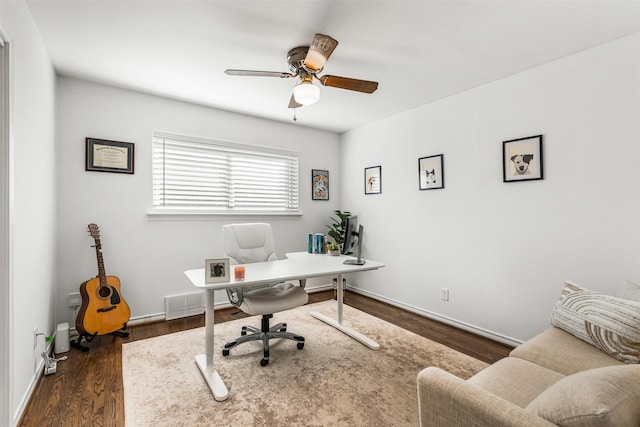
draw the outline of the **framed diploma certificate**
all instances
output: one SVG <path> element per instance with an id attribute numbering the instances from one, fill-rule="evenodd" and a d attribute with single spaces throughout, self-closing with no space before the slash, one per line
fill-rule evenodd
<path id="1" fill-rule="evenodd" d="M 96 171 L 134 174 L 134 143 L 121 142 L 91 138 L 86 138 L 85 171 Z"/>

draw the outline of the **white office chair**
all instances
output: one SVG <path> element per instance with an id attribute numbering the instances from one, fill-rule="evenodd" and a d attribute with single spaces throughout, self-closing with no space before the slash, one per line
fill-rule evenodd
<path id="1" fill-rule="evenodd" d="M 263 358 L 260 363 L 262 367 L 269 363 L 269 340 L 273 338 L 284 338 L 296 341 L 298 349 L 302 349 L 304 345 L 304 337 L 286 331 L 287 323 L 280 323 L 270 327 L 269 322 L 274 313 L 294 308 L 305 304 L 308 300 L 308 296 L 304 288 L 306 280 L 300 280 L 300 287 L 288 282 L 248 288 L 235 288 L 227 289 L 227 294 L 231 303 L 250 315 L 262 315 L 261 329 L 251 326 L 242 326 L 241 336 L 225 344 L 222 354 L 227 357 L 231 348 L 248 341 L 259 340 L 263 341 Z M 247 264 L 255 262 L 273 261 L 277 259 L 271 225 L 266 223 L 250 223 L 224 225 L 222 231 L 222 237 L 225 254 L 230 257 L 231 264 Z"/>

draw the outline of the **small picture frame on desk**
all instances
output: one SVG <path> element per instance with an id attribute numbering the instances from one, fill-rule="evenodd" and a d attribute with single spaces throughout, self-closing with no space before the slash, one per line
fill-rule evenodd
<path id="1" fill-rule="evenodd" d="M 230 282 L 230 261 L 228 257 L 222 258 L 211 258 L 205 260 L 205 283 L 209 283 Z"/>
<path id="2" fill-rule="evenodd" d="M 122 142 L 92 138 L 85 138 L 85 171 L 91 171 L 106 172 L 134 174 L 134 143 Z"/>

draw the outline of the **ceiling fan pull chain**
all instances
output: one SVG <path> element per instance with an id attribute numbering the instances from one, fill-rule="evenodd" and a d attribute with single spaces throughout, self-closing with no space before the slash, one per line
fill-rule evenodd
<path id="1" fill-rule="evenodd" d="M 297 109 L 295 108 L 293 108 L 293 113 L 294 111 L 293 117 L 293 121 L 297 121 L 296 112 Z"/>

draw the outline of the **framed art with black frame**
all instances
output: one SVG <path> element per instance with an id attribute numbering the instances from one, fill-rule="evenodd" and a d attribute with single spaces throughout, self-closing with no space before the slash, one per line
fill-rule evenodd
<path id="1" fill-rule="evenodd" d="M 364 169 L 364 174 L 365 194 L 379 194 L 382 192 L 381 173 L 381 166 L 375 166 L 373 167 L 368 167 Z"/>
<path id="2" fill-rule="evenodd" d="M 444 189 L 443 154 L 435 155 L 419 158 L 419 190 Z"/>
<path id="3" fill-rule="evenodd" d="M 85 138 L 85 171 L 94 171 L 134 174 L 134 144 L 132 143 L 90 138 Z"/>
<path id="4" fill-rule="evenodd" d="M 503 182 L 512 182 L 534 180 L 539 180 L 543 179 L 543 146 L 542 148 L 543 135 L 537 135 L 529 137 L 503 141 Z"/>
<path id="5" fill-rule="evenodd" d="M 329 170 L 322 170 L 312 169 L 312 200 L 329 200 Z"/>

